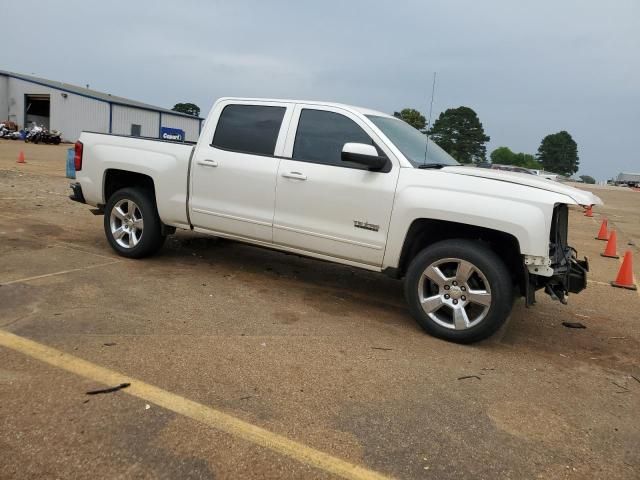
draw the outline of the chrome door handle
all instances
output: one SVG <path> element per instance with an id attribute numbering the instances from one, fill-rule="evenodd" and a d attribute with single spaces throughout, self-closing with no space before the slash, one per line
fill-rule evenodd
<path id="1" fill-rule="evenodd" d="M 282 177 L 300 180 L 307 180 L 307 176 L 299 172 L 286 172 L 282 174 Z"/>
<path id="2" fill-rule="evenodd" d="M 218 166 L 218 162 L 214 160 L 210 159 L 203 159 L 201 160 L 197 160 L 197 164 L 210 167 L 216 167 Z"/>

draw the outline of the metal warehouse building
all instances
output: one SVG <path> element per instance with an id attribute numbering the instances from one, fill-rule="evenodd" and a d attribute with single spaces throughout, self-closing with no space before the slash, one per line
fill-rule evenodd
<path id="1" fill-rule="evenodd" d="M 618 175 L 616 182 L 618 184 L 635 184 L 640 185 L 640 173 L 635 173 L 623 172 Z"/>
<path id="2" fill-rule="evenodd" d="M 183 133 L 182 139 L 188 141 L 197 141 L 203 119 L 89 89 L 54 81 L 0 70 L 0 122 L 7 120 L 15 122 L 21 128 L 27 128 L 34 122 L 51 130 L 60 130 L 64 141 L 75 142 L 83 130 L 104 133 L 160 138 Z"/>

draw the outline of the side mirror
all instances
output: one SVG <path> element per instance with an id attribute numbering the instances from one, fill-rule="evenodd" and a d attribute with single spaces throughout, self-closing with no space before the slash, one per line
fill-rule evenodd
<path id="1" fill-rule="evenodd" d="M 341 155 L 342 161 L 348 161 L 364 165 L 371 170 L 380 170 L 386 165 L 387 159 L 378 155 L 376 148 L 373 145 L 360 143 L 346 143 L 343 147 Z"/>

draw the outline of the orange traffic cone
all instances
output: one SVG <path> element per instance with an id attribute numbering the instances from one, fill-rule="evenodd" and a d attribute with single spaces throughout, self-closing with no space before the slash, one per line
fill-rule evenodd
<path id="1" fill-rule="evenodd" d="M 608 227 L 608 223 L 607 219 L 604 219 L 601 224 L 601 226 L 597 237 L 594 237 L 598 240 L 602 240 L 607 241 L 609 238 L 607 227 Z"/>
<path id="2" fill-rule="evenodd" d="M 617 254 L 617 238 L 616 231 L 612 230 L 610 233 L 609 239 L 606 246 L 604 253 L 600 255 L 604 257 L 615 258 L 620 258 Z"/>
<path id="3" fill-rule="evenodd" d="M 26 163 L 25 158 L 24 152 L 22 151 L 21 150 L 18 156 L 17 163 Z"/>
<path id="4" fill-rule="evenodd" d="M 585 211 L 584 216 L 589 217 L 593 217 L 592 206 L 593 205 L 588 205 L 590 206 L 587 206 Z"/>
<path id="5" fill-rule="evenodd" d="M 633 282 L 632 252 L 628 250 L 625 254 L 623 261 L 616 279 L 615 281 L 610 283 L 612 286 L 626 289 L 637 290 L 637 286 Z"/>

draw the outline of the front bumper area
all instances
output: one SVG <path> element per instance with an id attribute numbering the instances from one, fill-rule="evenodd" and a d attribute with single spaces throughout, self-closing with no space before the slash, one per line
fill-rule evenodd
<path id="1" fill-rule="evenodd" d="M 547 280 L 545 287 L 545 292 L 555 299 L 564 304 L 567 303 L 566 296 L 570 293 L 578 293 L 585 289 L 587 285 L 587 273 L 589 269 L 588 259 L 585 256 L 584 260 L 578 260 L 576 250 L 571 247 L 565 247 L 564 252 L 565 254 L 562 263 L 554 268 L 554 275 Z"/>
<path id="2" fill-rule="evenodd" d="M 72 194 L 68 197 L 72 200 L 81 203 L 86 204 L 85 198 L 84 198 L 81 185 L 77 182 L 75 182 L 70 184 L 70 188 L 72 189 Z"/>
<path id="3" fill-rule="evenodd" d="M 535 291 L 542 288 L 554 299 L 566 305 L 567 301 L 566 298 L 569 293 L 579 293 L 587 287 L 587 274 L 589 270 L 589 261 L 586 257 L 582 260 L 578 260 L 576 250 L 571 247 L 565 247 L 562 251 L 561 260 L 553 265 L 553 274 L 549 276 L 530 274 L 525 264 L 525 269 L 527 280 L 527 291 L 526 293 L 527 305 L 531 305 L 535 303 Z"/>
<path id="4" fill-rule="evenodd" d="M 554 207 L 549 240 L 549 257 L 523 256 L 525 284 L 526 288 L 525 294 L 527 307 L 535 303 L 535 291 L 542 288 L 554 299 L 566 304 L 566 298 L 569 293 L 579 293 L 587 287 L 587 274 L 589 270 L 589 263 L 588 258 L 578 259 L 577 250 L 568 245 L 568 207 L 564 204 L 559 204 Z"/>
<path id="5" fill-rule="evenodd" d="M 575 257 L 570 258 L 570 266 L 565 278 L 566 281 L 567 291 L 571 293 L 579 293 L 587 287 L 587 274 L 589 271 L 589 262 L 586 256 L 583 260 L 579 260 Z"/>

